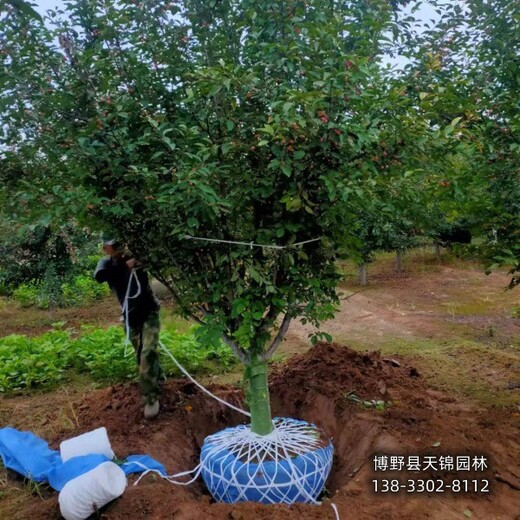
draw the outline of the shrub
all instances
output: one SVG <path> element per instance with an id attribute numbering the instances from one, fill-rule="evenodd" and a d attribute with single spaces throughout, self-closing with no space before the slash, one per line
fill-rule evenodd
<path id="1" fill-rule="evenodd" d="M 100 284 L 93 279 L 92 276 L 82 275 L 77 275 L 71 283 L 66 283 L 61 286 L 63 301 L 64 305 L 76 305 L 84 303 L 91 303 L 94 301 L 99 300 L 109 294 L 110 290 L 106 284 Z"/>
<path id="2" fill-rule="evenodd" d="M 12 292 L 13 299 L 18 302 L 24 307 L 29 307 L 35 305 L 40 308 L 49 308 L 49 306 L 69 306 L 89 304 L 102 298 L 109 294 L 110 290 L 106 284 L 98 284 L 90 275 L 80 274 L 68 282 L 59 285 L 55 284 L 57 279 L 52 280 L 48 283 L 43 282 L 39 283 L 31 282 L 27 283 L 23 283 Z"/>
<path id="3" fill-rule="evenodd" d="M 20 303 L 22 307 L 28 307 L 32 306 L 36 304 L 38 300 L 39 288 L 35 283 L 23 283 L 14 290 L 12 295 L 15 300 Z"/>

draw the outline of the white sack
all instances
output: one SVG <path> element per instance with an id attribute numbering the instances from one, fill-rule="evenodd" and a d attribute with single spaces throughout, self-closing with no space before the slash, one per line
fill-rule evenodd
<path id="1" fill-rule="evenodd" d="M 103 463 L 86 473 L 69 481 L 63 488 L 59 495 L 60 511 L 65 520 L 84 520 L 95 512 L 94 504 L 98 509 L 122 495 L 127 485 L 127 479 L 125 473 L 119 466 L 112 462 L 108 461 Z"/>
<path id="2" fill-rule="evenodd" d="M 73 457 L 92 454 L 101 454 L 106 456 L 110 459 L 114 459 L 114 453 L 112 449 L 108 437 L 106 427 L 102 427 L 97 429 L 64 441 L 60 445 L 60 453 L 62 461 L 65 462 Z"/>

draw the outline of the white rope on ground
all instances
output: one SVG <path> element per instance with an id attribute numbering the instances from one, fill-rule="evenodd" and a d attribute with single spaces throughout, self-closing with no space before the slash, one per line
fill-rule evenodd
<path id="1" fill-rule="evenodd" d="M 121 464 L 124 465 L 135 465 L 145 470 L 134 483 L 134 486 L 138 484 L 143 477 L 150 473 L 154 473 L 166 480 L 172 484 L 185 486 L 193 483 L 200 475 L 201 470 L 201 466 L 200 462 L 193 470 L 183 471 L 173 475 L 164 475 L 157 469 L 153 468 L 149 468 L 143 464 L 137 461 L 131 461 Z M 186 482 L 180 481 L 176 479 L 195 473 L 194 477 Z"/>
<path id="2" fill-rule="evenodd" d="M 340 520 L 339 512 L 337 507 L 336 504 L 332 503 L 331 502 L 331 506 L 334 511 L 336 518 L 336 520 Z"/>
<path id="3" fill-rule="evenodd" d="M 292 244 L 284 246 L 264 244 L 257 244 L 253 242 L 248 242 L 225 240 L 216 239 L 201 237 L 196 237 L 189 235 L 184 235 L 183 239 L 205 241 L 209 242 L 222 243 L 247 246 L 251 248 L 255 247 L 276 249 L 281 250 L 290 248 L 317 241 L 321 240 L 321 237 L 316 238 L 299 242 Z"/>

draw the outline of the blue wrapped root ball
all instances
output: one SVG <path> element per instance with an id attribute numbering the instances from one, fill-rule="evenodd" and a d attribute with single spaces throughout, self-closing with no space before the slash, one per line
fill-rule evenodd
<path id="1" fill-rule="evenodd" d="M 319 430 L 313 425 L 306 422 L 285 418 L 276 418 L 274 422 L 274 431 L 266 436 L 260 436 L 251 432 L 250 425 L 242 425 L 226 429 L 207 437 L 202 447 L 200 459 L 202 476 L 206 486 L 216 501 L 230 503 L 249 501 L 272 504 L 312 503 L 316 502 L 324 487 L 332 466 L 333 454 L 333 445 L 328 439 L 324 442 Z"/>

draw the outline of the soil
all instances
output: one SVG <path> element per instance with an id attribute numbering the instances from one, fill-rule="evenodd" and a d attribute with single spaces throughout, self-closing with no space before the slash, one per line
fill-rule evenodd
<path id="1" fill-rule="evenodd" d="M 485 408 L 467 403 L 429 387 L 415 366 L 397 355 L 389 359 L 376 352 L 360 353 L 338 344 L 319 343 L 315 348 L 294 357 L 288 363 L 274 367 L 270 379 L 274 415 L 303 418 L 321 428 L 332 438 L 335 449 L 334 465 L 321 505 L 266 506 L 250 503 L 231 505 L 214 503 L 201 482 L 186 487 L 176 486 L 148 474 L 135 486 L 129 485 L 123 496 L 105 508 L 99 518 L 106 520 L 168 519 L 185 520 L 214 519 L 316 520 L 336 518 L 332 505 L 336 506 L 341 520 L 408 519 L 425 518 L 443 520 L 468 518 L 520 520 L 520 414 L 517 408 Z M 230 425 L 242 423 L 242 416 L 207 397 L 191 383 L 181 379 L 165 382 L 159 418 L 150 422 L 143 419 L 138 390 L 136 384 L 121 384 L 68 397 L 75 416 L 75 425 L 54 433 L 50 446 L 57 448 L 61 440 L 105 425 L 115 454 L 122 458 L 135 453 L 147 453 L 164 464 L 170 474 L 196 467 L 201 444 L 206 436 Z M 464 456 L 485 456 L 488 466 L 484 471 L 460 472 L 436 470 L 392 472 L 374 471 L 374 454 L 393 456 Z M 442 480 L 447 483 L 454 479 L 488 479 L 491 493 L 399 493 L 375 493 L 373 481 L 389 478 Z M 35 497 L 23 502 L 11 518 L 15 520 L 56 520 L 60 518 L 57 493 L 47 493 L 43 498 Z M 235 405 L 244 405 L 241 389 L 230 385 L 212 385 L 210 390 Z M 373 408 L 371 401 L 383 402 L 382 409 Z M 16 482 L 15 476 L 9 474 L 10 483 Z"/>
<path id="2" fill-rule="evenodd" d="M 486 276 L 481 269 L 462 269 L 449 266 L 437 266 L 437 272 L 414 273 L 406 272 L 399 274 L 387 271 L 374 275 L 368 287 L 360 287 L 350 283 L 345 286 L 340 308 L 334 319 L 323 324 L 321 330 L 327 331 L 339 342 L 364 341 L 371 340 L 375 345 L 394 337 L 407 340 L 417 337 L 436 340 L 444 339 L 448 328 L 451 337 L 468 338 L 507 347 L 512 344 L 520 347 L 520 315 L 513 314 L 520 305 L 520 294 L 516 291 L 505 291 L 511 277 L 500 271 Z M 293 339 L 296 344 L 307 337 L 312 328 L 293 321 L 289 333 L 289 340 Z"/>

